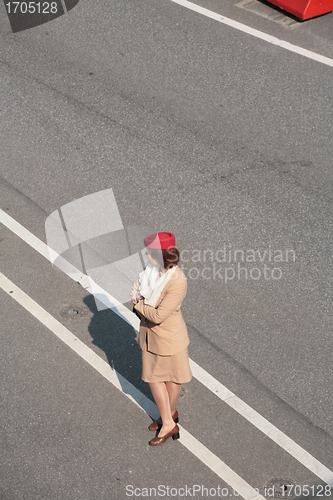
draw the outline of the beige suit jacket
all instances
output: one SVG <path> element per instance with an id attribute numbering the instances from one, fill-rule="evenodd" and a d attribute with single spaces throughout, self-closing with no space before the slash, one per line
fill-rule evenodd
<path id="1" fill-rule="evenodd" d="M 144 300 L 139 301 L 134 307 L 140 314 L 141 320 L 139 338 L 139 346 L 143 349 L 147 339 L 147 350 L 153 353 L 161 355 L 171 355 L 181 351 L 189 344 L 189 339 L 186 325 L 183 319 L 180 309 L 181 304 L 187 292 L 187 283 L 185 275 L 177 266 L 170 279 L 163 290 L 155 307 L 144 304 Z"/>

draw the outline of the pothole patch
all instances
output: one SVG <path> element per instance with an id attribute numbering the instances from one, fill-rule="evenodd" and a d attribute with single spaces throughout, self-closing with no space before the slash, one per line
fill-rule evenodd
<path id="1" fill-rule="evenodd" d="M 87 315 L 88 311 L 88 309 L 74 305 L 64 305 L 61 310 L 60 313 L 61 316 L 66 319 L 70 319 L 73 320 L 78 319 L 83 316 Z"/>

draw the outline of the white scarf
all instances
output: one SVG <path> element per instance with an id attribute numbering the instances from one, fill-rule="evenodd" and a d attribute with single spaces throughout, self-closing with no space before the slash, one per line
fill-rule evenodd
<path id="1" fill-rule="evenodd" d="M 139 283 L 140 281 L 139 289 L 140 293 L 144 298 L 144 303 L 153 307 L 155 307 L 158 300 L 165 286 L 171 277 L 176 268 L 176 265 L 169 269 L 161 275 L 157 267 L 152 265 L 153 264 L 148 263 L 147 267 L 139 275 Z"/>

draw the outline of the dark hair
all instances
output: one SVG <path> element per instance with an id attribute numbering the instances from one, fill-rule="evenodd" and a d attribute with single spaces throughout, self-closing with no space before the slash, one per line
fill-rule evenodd
<path id="1" fill-rule="evenodd" d="M 151 256 L 161 264 L 162 264 L 161 259 L 161 251 L 162 253 L 163 261 L 163 265 L 164 269 L 169 269 L 175 266 L 179 263 L 180 258 L 179 257 L 179 252 L 177 248 L 173 247 L 170 248 L 166 250 L 150 249 L 149 249 Z"/>

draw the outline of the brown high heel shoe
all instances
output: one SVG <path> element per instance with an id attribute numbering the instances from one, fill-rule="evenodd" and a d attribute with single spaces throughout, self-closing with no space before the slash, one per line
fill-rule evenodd
<path id="1" fill-rule="evenodd" d="M 160 437 L 158 436 L 149 441 L 149 445 L 153 445 L 152 446 L 163 444 L 169 437 L 172 437 L 173 440 L 179 439 L 180 438 L 179 429 L 178 425 L 176 424 L 174 428 L 168 433 L 162 437 Z"/>
<path id="2" fill-rule="evenodd" d="M 161 426 L 162 426 L 162 421 L 160 416 L 158 419 L 151 424 L 149 425 L 148 429 L 151 431 L 158 431 Z M 172 416 L 173 419 L 176 424 L 179 422 L 178 413 L 178 412 L 176 409 L 174 413 Z"/>

